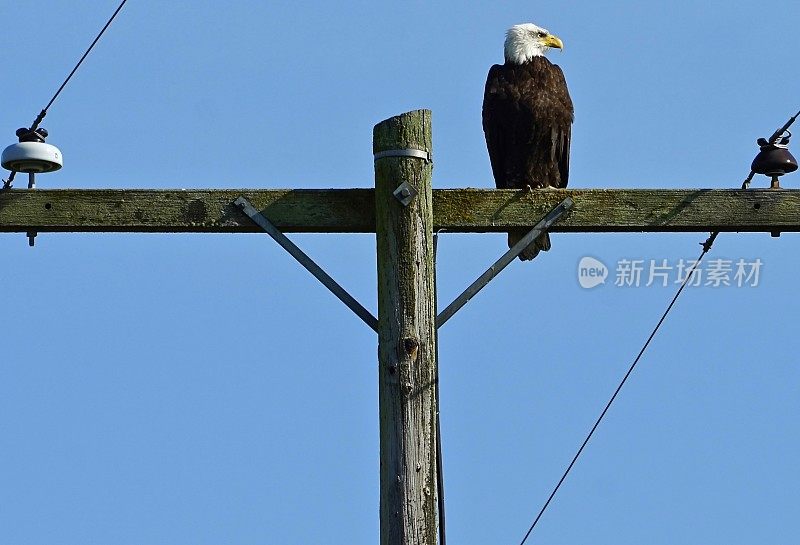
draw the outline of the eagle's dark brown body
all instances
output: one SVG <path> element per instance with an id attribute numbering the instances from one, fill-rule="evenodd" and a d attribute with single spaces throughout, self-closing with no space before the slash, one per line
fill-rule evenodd
<path id="1" fill-rule="evenodd" d="M 568 182 L 571 129 L 574 113 L 563 72 L 543 56 L 537 56 L 522 64 L 507 63 L 491 67 L 486 84 L 483 105 L 483 126 L 492 168 L 497 188 L 565 188 Z M 541 250 L 549 249 L 549 239 L 546 235 L 536 240 L 536 247 L 521 254 L 522 259 L 532 259 Z M 509 232 L 509 245 L 516 243 L 526 232 Z"/>

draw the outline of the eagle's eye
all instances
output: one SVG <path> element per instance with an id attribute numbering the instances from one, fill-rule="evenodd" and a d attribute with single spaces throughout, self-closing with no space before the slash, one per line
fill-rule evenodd
<path id="1" fill-rule="evenodd" d="M 545 31 L 541 31 L 541 30 L 537 32 L 538 37 L 542 38 L 548 35 L 549 34 Z"/>

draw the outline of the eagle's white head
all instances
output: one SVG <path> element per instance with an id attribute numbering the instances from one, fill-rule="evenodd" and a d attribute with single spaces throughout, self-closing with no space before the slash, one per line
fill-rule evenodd
<path id="1" fill-rule="evenodd" d="M 554 47 L 561 49 L 563 48 L 563 43 L 558 37 L 549 33 L 549 31 L 531 23 L 525 23 L 512 26 L 507 32 L 505 42 L 504 50 L 506 62 L 517 64 L 522 64 L 535 57 L 541 56 L 545 54 L 549 48 Z"/>

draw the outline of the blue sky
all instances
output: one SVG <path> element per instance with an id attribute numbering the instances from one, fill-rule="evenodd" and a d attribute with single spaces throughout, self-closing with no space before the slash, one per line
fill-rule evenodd
<path id="1" fill-rule="evenodd" d="M 362 2 L 276 4 L 131 0 L 43 123 L 65 156 L 64 170 L 39 178 L 40 188 L 216 188 L 372 187 L 371 126 L 389 116 L 420 107 L 433 110 L 435 187 L 492 187 L 480 120 L 480 103 L 488 67 L 502 60 L 503 31 L 514 22 L 534 21 L 563 38 L 565 50 L 550 55 L 564 69 L 575 105 L 570 188 L 737 188 L 747 173 L 760 136 L 767 136 L 800 107 L 797 85 L 800 5 L 715 2 L 409 2 L 394 6 Z M 41 234 L 32 250 L 23 235 L 0 235 L 3 335 L 0 375 L 0 542 L 26 544 L 139 544 L 374 543 L 379 535 L 376 336 L 264 235 Z M 758 287 L 688 288 L 528 543 L 788 543 L 800 514 L 797 420 L 800 415 L 797 321 L 798 238 L 793 234 L 721 234 L 709 258 L 763 262 Z M 694 260 L 706 234 L 564 234 L 553 236 L 553 250 L 530 264 L 515 263 L 440 331 L 440 364 L 448 533 L 451 543 L 517 543 L 667 303 L 676 286 L 618 287 L 613 282 L 619 260 Z M 10 3 L 2 8 L 5 38 L 0 130 L 12 144 L 16 128 L 30 124 L 115 7 L 111 2 L 58 1 Z M 368 308 L 376 310 L 374 237 L 367 235 L 291 235 Z M 506 249 L 503 235 L 441 235 L 439 262 L 440 305 L 445 305 Z M 577 264 L 589 255 L 610 267 L 606 285 L 584 290 L 577 281 Z M 786 188 L 800 183 L 797 175 L 784 178 Z"/>

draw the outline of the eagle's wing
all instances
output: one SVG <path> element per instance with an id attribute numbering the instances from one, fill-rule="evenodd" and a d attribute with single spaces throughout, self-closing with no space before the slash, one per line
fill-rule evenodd
<path id="1" fill-rule="evenodd" d="M 509 187 L 506 178 L 507 167 L 505 163 L 507 146 L 510 144 L 507 140 L 511 133 L 500 121 L 507 116 L 497 115 L 507 107 L 507 99 L 505 95 L 505 89 L 506 83 L 504 73 L 504 67 L 500 65 L 493 65 L 489 72 L 485 87 L 482 111 L 482 122 L 489 156 L 496 187 L 501 189 Z"/>
<path id="2" fill-rule="evenodd" d="M 572 102 L 568 92 L 565 78 L 562 69 L 557 65 L 553 65 L 554 71 L 554 75 L 557 81 L 555 88 L 561 90 L 557 93 L 556 97 L 560 103 L 559 108 L 563 113 L 563 118 L 556 128 L 554 126 L 553 142 L 554 148 L 554 155 L 557 162 L 560 175 L 560 182 L 559 187 L 564 188 L 567 186 L 569 175 L 569 163 L 571 139 L 571 128 L 574 117 L 574 111 Z"/>
<path id="3" fill-rule="evenodd" d="M 542 57 L 531 62 L 519 71 L 523 74 L 514 82 L 520 93 L 518 117 L 525 120 L 527 141 L 524 149 L 519 149 L 515 152 L 525 159 L 520 167 L 532 187 L 548 187 L 563 188 L 567 186 L 569 174 L 569 162 L 573 108 L 562 69 Z"/>

